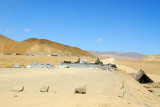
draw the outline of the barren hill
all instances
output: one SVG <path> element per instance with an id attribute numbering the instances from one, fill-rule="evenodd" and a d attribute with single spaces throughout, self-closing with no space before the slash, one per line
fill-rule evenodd
<path id="1" fill-rule="evenodd" d="M 18 42 L 10 39 L 2 35 L 0 35 L 0 53 L 18 53 L 23 54 L 29 52 L 43 52 L 53 54 L 51 53 L 56 53 L 65 55 L 80 56 L 90 56 L 92 57 L 95 56 L 90 53 L 86 51 L 79 49 L 81 48 L 73 47 L 69 46 L 58 43 L 44 39 L 31 38 L 23 41 L 22 42 Z"/>
<path id="2" fill-rule="evenodd" d="M 144 57 L 146 56 L 143 54 L 138 53 L 134 52 L 123 53 L 121 52 L 107 52 L 93 51 L 88 51 L 91 53 L 97 56 L 102 57 L 111 57 L 121 59 L 140 59 Z"/>
<path id="3" fill-rule="evenodd" d="M 147 56 L 141 59 L 143 61 L 160 61 L 160 55 L 151 55 Z"/>

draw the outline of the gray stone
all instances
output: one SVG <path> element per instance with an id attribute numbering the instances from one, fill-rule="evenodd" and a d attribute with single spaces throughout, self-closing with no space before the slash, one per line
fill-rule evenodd
<path id="1" fill-rule="evenodd" d="M 108 69 L 111 69 L 111 65 L 112 66 L 110 62 L 108 65 Z"/>
<path id="2" fill-rule="evenodd" d="M 84 94 L 86 94 L 86 87 L 84 86 L 82 86 L 78 88 L 75 88 L 75 93 Z"/>
<path id="3" fill-rule="evenodd" d="M 14 86 L 12 90 L 12 91 L 16 92 L 20 92 L 24 90 L 24 86 Z"/>
<path id="4" fill-rule="evenodd" d="M 57 67 L 53 66 L 55 65 L 49 64 L 44 65 L 47 67 L 45 68 L 51 68 L 52 69 Z"/>
<path id="5" fill-rule="evenodd" d="M 43 86 L 40 88 L 40 92 L 48 92 L 49 88 L 49 86 Z"/>
<path id="6" fill-rule="evenodd" d="M 154 93 L 155 95 L 160 96 L 160 93 Z"/>
<path id="7" fill-rule="evenodd" d="M 21 68 L 21 66 L 19 65 L 12 65 L 12 68 Z"/>
<path id="8" fill-rule="evenodd" d="M 63 64 L 63 62 L 59 62 L 59 66 L 62 66 Z"/>
<path id="9" fill-rule="evenodd" d="M 37 63 L 34 62 L 30 65 L 26 66 L 26 68 L 51 68 L 49 69 L 57 68 L 55 66 L 51 64 L 47 64 Z"/>
<path id="10" fill-rule="evenodd" d="M 70 68 L 69 65 L 62 65 L 64 66 L 60 66 L 63 68 Z"/>
<path id="11" fill-rule="evenodd" d="M 30 65 L 26 66 L 26 68 L 33 68 L 31 67 L 33 66 Z"/>
<path id="12" fill-rule="evenodd" d="M 105 64 L 101 65 L 101 69 L 103 70 L 107 70 L 116 69 L 117 68 L 115 64 L 107 63 L 109 64 Z"/>
<path id="13" fill-rule="evenodd" d="M 80 61 L 81 64 L 86 64 L 87 62 L 87 60 L 85 59 L 81 60 Z"/>

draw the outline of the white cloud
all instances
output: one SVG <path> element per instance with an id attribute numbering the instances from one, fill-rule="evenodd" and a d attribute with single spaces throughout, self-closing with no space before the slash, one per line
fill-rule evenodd
<path id="1" fill-rule="evenodd" d="M 14 33 L 14 30 L 10 30 L 8 29 L 7 28 L 6 33 L 10 33 L 10 34 Z"/>
<path id="2" fill-rule="evenodd" d="M 96 40 L 98 41 L 96 42 L 100 42 L 104 40 L 105 39 L 100 38 Z"/>
<path id="3" fill-rule="evenodd" d="M 29 29 L 24 29 L 24 32 L 28 32 L 32 30 Z"/>
<path id="4" fill-rule="evenodd" d="M 6 30 L 7 33 L 11 32 L 9 31 L 11 30 Z"/>

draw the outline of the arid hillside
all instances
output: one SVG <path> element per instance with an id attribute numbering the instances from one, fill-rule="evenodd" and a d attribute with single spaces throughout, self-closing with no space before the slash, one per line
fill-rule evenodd
<path id="1" fill-rule="evenodd" d="M 80 56 L 88 56 L 92 57 L 95 56 L 90 53 L 86 51 L 79 49 L 81 48 L 73 47 L 69 46 L 54 42 L 44 39 L 31 38 L 23 41 L 22 42 L 18 42 L 10 39 L 2 35 L 0 35 L 0 53 L 18 53 L 23 54 L 29 52 L 42 52 L 52 54 L 56 54 L 54 53 L 63 55 Z"/>
<path id="2" fill-rule="evenodd" d="M 147 56 L 141 59 L 143 61 L 160 61 L 160 55 L 151 55 Z"/>

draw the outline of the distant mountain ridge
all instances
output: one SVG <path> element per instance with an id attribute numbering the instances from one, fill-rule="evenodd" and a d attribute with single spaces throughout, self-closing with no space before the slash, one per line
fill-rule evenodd
<path id="1" fill-rule="evenodd" d="M 99 57 L 103 57 L 103 58 L 107 57 L 111 57 L 121 59 L 140 59 L 146 56 L 146 55 L 134 52 L 123 53 L 121 52 L 108 52 L 94 51 L 88 51 L 91 53 Z"/>
<path id="2" fill-rule="evenodd" d="M 25 40 L 21 42 L 18 42 L 10 39 L 2 35 L 0 35 L 0 53 L 18 53 L 23 54 L 29 52 L 43 52 L 53 54 L 51 53 L 56 53 L 65 55 L 78 56 L 87 56 L 94 57 L 94 55 L 88 52 L 76 47 L 72 47 L 67 45 L 65 45 L 51 41 L 46 39 L 42 39 L 32 38 Z"/>

